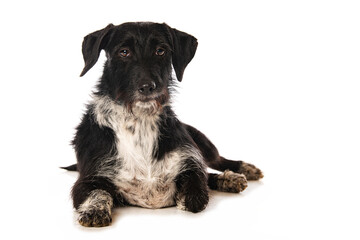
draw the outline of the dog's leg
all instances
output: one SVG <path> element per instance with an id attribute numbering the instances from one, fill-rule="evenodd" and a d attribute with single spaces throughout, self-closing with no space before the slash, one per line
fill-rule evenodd
<path id="1" fill-rule="evenodd" d="M 258 180 L 264 177 L 262 171 L 252 164 L 247 163 L 243 161 L 239 161 L 229 160 L 224 158 L 220 156 L 216 161 L 211 162 L 207 163 L 209 167 L 220 171 L 230 170 L 237 173 L 243 174 L 245 175 L 247 180 Z"/>
<path id="2" fill-rule="evenodd" d="M 261 170 L 251 164 L 247 163 L 243 161 L 239 161 L 229 160 L 220 156 L 217 149 L 211 141 L 202 133 L 193 127 L 188 125 L 184 124 L 187 130 L 194 141 L 197 145 L 201 152 L 207 165 L 211 168 L 221 171 L 230 170 L 236 173 L 240 173 L 245 175 L 248 180 L 257 180 L 263 177 Z"/>
<path id="3" fill-rule="evenodd" d="M 111 215 L 111 211 L 114 205 L 115 188 L 112 183 L 105 178 L 97 177 L 91 177 L 93 178 L 82 179 L 80 178 L 75 184 L 72 191 L 74 206 L 79 214 L 78 220 L 81 225 L 88 227 L 99 227 L 108 226 L 112 220 Z"/>
<path id="4" fill-rule="evenodd" d="M 106 191 L 97 189 L 90 192 L 88 198 L 81 204 L 77 210 L 79 214 L 78 222 L 82 225 L 88 227 L 100 227 L 107 226 L 112 222 L 111 214 L 111 210 L 113 206 L 113 200 L 110 194 Z"/>
<path id="5" fill-rule="evenodd" d="M 209 200 L 209 196 L 207 184 L 207 174 L 204 168 L 198 163 L 193 160 L 188 160 L 186 170 L 180 173 L 176 180 L 177 192 L 176 200 L 178 209 L 189 211 L 195 213 L 199 212 L 205 209 L 207 205 Z"/>
<path id="6" fill-rule="evenodd" d="M 208 176 L 208 185 L 210 189 L 219 191 L 237 193 L 241 192 L 246 189 L 247 185 L 247 180 L 244 174 L 235 173 L 229 170 L 226 170 L 226 171 L 220 174 L 209 173 Z"/>

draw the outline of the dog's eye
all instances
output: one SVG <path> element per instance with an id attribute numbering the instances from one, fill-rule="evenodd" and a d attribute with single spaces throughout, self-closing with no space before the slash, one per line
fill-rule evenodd
<path id="1" fill-rule="evenodd" d="M 122 49 L 118 51 L 118 55 L 121 57 L 129 57 L 130 55 L 130 50 L 128 49 Z"/>
<path id="2" fill-rule="evenodd" d="M 159 56 L 163 56 L 165 53 L 165 49 L 161 48 L 157 48 L 155 52 L 155 54 Z"/>

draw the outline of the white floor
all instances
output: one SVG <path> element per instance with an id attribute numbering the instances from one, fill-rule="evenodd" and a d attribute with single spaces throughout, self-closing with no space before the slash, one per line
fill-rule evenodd
<path id="1" fill-rule="evenodd" d="M 3 187 L 2 204 L 3 208 L 1 221 L 2 229 L 1 234 L 9 239 L 17 239 L 31 237 L 41 237 L 48 239 L 96 239 L 110 237 L 141 239 L 163 239 L 167 238 L 182 239 L 191 236 L 212 239 L 234 238 L 245 239 L 359 239 L 358 227 L 360 210 L 359 203 L 360 198 L 356 188 L 358 181 L 356 176 L 345 178 L 345 175 L 331 173 L 339 166 L 329 166 L 303 165 L 298 168 L 292 164 L 285 165 L 275 159 L 267 159 L 268 163 L 257 164 L 264 169 L 265 177 L 261 182 L 251 182 L 246 190 L 240 194 L 235 194 L 216 192 L 211 192 L 211 200 L 205 211 L 195 214 L 181 211 L 174 207 L 165 209 L 153 210 L 131 207 L 119 208 L 114 211 L 113 222 L 111 226 L 100 229 L 85 228 L 79 225 L 76 220 L 77 214 L 73 211 L 69 195 L 72 185 L 76 179 L 77 173 L 51 168 L 45 171 L 37 171 L 35 167 L 24 169 L 8 169 L 9 173 L 21 172 L 21 175 L 11 174 L 13 178 L 8 177 L 8 182 L 2 182 Z M 346 170 L 349 175 L 356 174 L 356 170 L 346 167 L 341 170 Z"/>
<path id="2" fill-rule="evenodd" d="M 360 195 L 359 191 L 360 147 L 360 2 L 351 0 L 257 1 L 182 1 L 176 4 L 165 1 L 134 1 L 124 6 L 122 1 L 104 1 L 94 4 L 89 1 L 63 1 L 55 2 L 35 0 L 31 1 L 3 1 L 0 5 L 1 52 L 0 63 L 0 167 L 0 239 L 226 239 L 285 239 L 360 239 Z M 259 182 L 252 182 L 242 194 L 212 192 L 210 203 L 206 210 L 198 214 L 192 214 L 172 208 L 153 210 L 130 207 L 115 210 L 111 227 L 90 229 L 79 226 L 70 198 L 70 190 L 78 175 L 59 169 L 76 161 L 70 142 L 92 89 L 101 73 L 106 54 L 101 53 L 98 63 L 82 78 L 78 77 L 82 69 L 81 41 L 85 35 L 106 26 L 110 22 L 118 24 L 126 21 L 147 21 L 166 22 L 171 26 L 194 35 L 200 41 L 197 53 L 187 68 L 174 102 L 174 107 L 180 119 L 200 129 L 214 142 L 222 155 L 231 159 L 241 159 L 254 164 L 263 170 L 265 178 Z"/>

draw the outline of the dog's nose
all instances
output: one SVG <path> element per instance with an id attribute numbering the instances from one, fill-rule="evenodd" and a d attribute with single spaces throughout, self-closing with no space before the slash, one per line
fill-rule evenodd
<path id="1" fill-rule="evenodd" d="M 155 82 L 151 81 L 150 83 L 147 83 L 140 86 L 138 90 L 141 94 L 146 95 L 150 95 L 156 88 L 156 86 Z"/>

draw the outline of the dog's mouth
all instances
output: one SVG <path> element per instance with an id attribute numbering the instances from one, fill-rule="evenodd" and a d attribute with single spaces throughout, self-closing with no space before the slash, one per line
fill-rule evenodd
<path id="1" fill-rule="evenodd" d="M 134 101 L 128 104 L 128 109 L 133 113 L 136 115 L 142 114 L 149 115 L 154 115 L 160 112 L 167 103 L 168 103 L 169 99 L 169 95 L 167 91 L 165 89 L 165 91 L 147 96 L 141 95 L 136 95 Z"/>
<path id="2" fill-rule="evenodd" d="M 145 102 L 143 101 L 137 101 L 133 103 L 131 107 L 131 111 L 134 115 L 138 116 L 143 115 L 154 115 L 161 109 L 161 105 L 159 106 L 158 102 L 154 100 L 150 100 Z"/>

